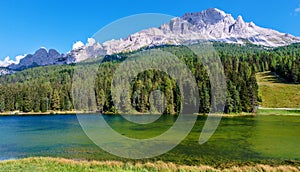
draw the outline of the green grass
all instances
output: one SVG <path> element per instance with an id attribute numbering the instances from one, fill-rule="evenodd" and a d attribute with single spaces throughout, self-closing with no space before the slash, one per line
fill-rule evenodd
<path id="1" fill-rule="evenodd" d="M 115 161 L 102 161 L 104 162 L 96 161 L 78 161 L 70 160 L 59 158 L 29 158 L 18 160 L 14 160 L 4 161 L 0 163 L 0 171 L 9 171 L 11 172 L 16 171 L 29 172 L 36 171 L 34 172 L 45 171 L 53 172 L 60 171 L 58 172 L 70 171 L 74 172 L 93 171 L 93 172 L 102 171 L 134 172 L 145 171 L 143 172 L 152 171 L 183 171 L 181 172 L 190 171 L 188 172 L 199 171 L 300 171 L 300 167 L 288 165 L 284 165 L 278 166 L 273 167 L 268 165 L 262 165 L 260 164 L 252 166 L 232 167 L 224 169 L 219 169 L 207 166 L 192 166 L 178 165 L 171 163 L 158 162 L 152 163 L 136 163 L 134 164 L 130 163 L 126 163 Z"/>
<path id="2" fill-rule="evenodd" d="M 300 108 L 300 84 L 291 84 L 287 83 L 282 79 L 278 77 L 277 77 L 271 72 L 263 72 L 257 74 L 257 79 L 259 87 L 259 95 L 262 99 L 262 101 L 260 104 L 261 107 L 274 108 Z"/>
<path id="3" fill-rule="evenodd" d="M 134 164 L 130 163 L 126 163 L 115 161 L 102 161 L 104 162 L 96 161 L 76 161 L 59 158 L 26 158 L 28 159 L 5 161 L 0 164 L 0 171 L 22 171 L 26 172 L 26 171 L 30 172 L 35 171 L 47 171 L 51 172 L 62 171 L 70 171 L 74 172 L 93 171 L 121 171 L 127 172 L 136 171 L 179 171 L 217 171 L 213 168 L 208 166 L 190 166 L 176 165 L 172 163 L 157 162 L 155 163 L 136 163 Z"/>
<path id="4" fill-rule="evenodd" d="M 282 110 L 278 109 L 280 110 L 276 109 L 259 109 L 257 113 L 257 115 L 300 115 L 300 110 Z"/>

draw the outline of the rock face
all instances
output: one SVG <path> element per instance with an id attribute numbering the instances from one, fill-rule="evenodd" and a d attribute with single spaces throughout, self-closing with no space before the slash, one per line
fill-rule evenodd
<path id="1" fill-rule="evenodd" d="M 21 59 L 19 64 L 13 64 L 8 66 L 7 68 L 13 70 L 21 70 L 33 67 L 41 66 L 54 65 L 69 64 L 74 62 L 75 61 L 74 57 L 71 56 L 67 54 L 68 55 L 61 54 L 56 51 L 57 50 L 51 49 L 48 51 L 44 48 L 40 48 L 40 49 L 36 51 L 33 55 L 31 54 L 27 55 L 22 59 Z"/>
<path id="2" fill-rule="evenodd" d="M 96 43 L 87 47 L 82 47 L 83 52 L 77 52 L 77 56 L 83 55 L 84 57 L 87 49 L 93 47 L 94 52 L 100 51 L 99 55 L 133 51 L 145 47 L 169 44 L 173 45 L 184 44 L 193 44 L 204 40 L 207 41 L 216 41 L 220 42 L 244 44 L 247 43 L 271 47 L 275 47 L 288 45 L 292 43 L 300 42 L 300 38 L 287 34 L 281 33 L 277 31 L 256 26 L 253 22 L 245 22 L 240 15 L 236 20 L 230 14 L 226 14 L 225 12 L 215 8 L 212 8 L 201 12 L 193 13 L 186 13 L 184 16 L 172 19 L 170 22 L 162 25 L 158 28 L 151 28 L 136 33 L 129 36 L 125 39 L 107 41 L 101 45 Z M 86 58 L 75 58 L 79 61 Z M 93 56 L 97 56 L 96 52 Z"/>
<path id="3" fill-rule="evenodd" d="M 101 55 L 106 55 L 107 53 L 103 46 L 98 43 L 95 39 L 89 37 L 88 42 L 85 46 L 80 47 L 76 49 L 74 49 L 68 53 L 68 56 L 73 57 L 75 60 L 75 62 L 79 62 L 85 60 L 89 58 L 93 58 L 97 57 Z"/>

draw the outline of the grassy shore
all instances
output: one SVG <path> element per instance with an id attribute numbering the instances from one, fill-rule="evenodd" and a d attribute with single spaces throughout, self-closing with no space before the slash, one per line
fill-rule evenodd
<path id="1" fill-rule="evenodd" d="M 259 109 L 257 113 L 257 115 L 300 115 L 300 110 L 296 110 L 295 108 L 295 110 L 281 109 Z"/>
<path id="2" fill-rule="evenodd" d="M 0 116 L 32 116 L 53 115 L 68 115 L 85 114 L 94 114 L 98 112 L 94 111 L 57 111 L 39 112 L 25 112 L 14 111 L 10 112 L 6 112 L 0 113 Z M 197 114 L 195 115 L 204 116 L 215 116 L 230 117 L 249 116 L 253 116 L 257 114 L 253 113 L 244 113 L 245 112 L 241 113 L 223 114 Z M 142 113 L 131 113 L 127 115 L 145 115 Z M 107 115 L 114 115 L 116 114 L 110 113 L 104 113 Z M 153 115 L 162 115 L 160 114 L 150 114 Z"/>
<path id="3" fill-rule="evenodd" d="M 260 109 L 255 113 L 242 113 L 222 114 L 196 114 L 199 116 L 214 116 L 219 117 L 219 116 L 231 118 L 232 117 L 246 117 L 260 115 L 300 115 L 300 110 L 293 110 L 275 109 L 277 108 L 271 109 Z M 15 113 L 17 112 L 10 112 L 0 113 L 0 116 L 34 116 L 53 115 L 67 115 L 86 114 L 94 114 L 97 112 L 88 112 L 84 111 L 80 112 L 70 111 L 61 111 L 57 112 L 43 112 L 45 113 L 39 112 L 29 112 L 25 113 L 21 112 Z M 128 114 L 131 115 L 143 115 L 141 114 Z M 105 114 L 108 115 L 116 115 L 114 114 Z"/>
<path id="4" fill-rule="evenodd" d="M 68 115 L 75 114 L 73 115 L 80 114 L 92 114 L 97 112 L 93 111 L 55 111 L 39 112 L 25 112 L 15 111 L 12 111 L 8 112 L 4 112 L 0 113 L 0 116 L 10 116 L 14 115 L 25 116 L 31 116 L 38 115 L 36 116 L 43 115 L 64 115 L 64 114 Z"/>
<path id="5" fill-rule="evenodd" d="M 198 114 L 198 116 L 212 116 L 221 117 L 219 116 L 231 118 L 232 117 L 245 117 L 254 116 L 257 114 L 255 113 L 247 113 L 241 112 L 243 113 L 232 113 L 228 114 L 222 113 L 224 114 L 219 113 L 213 114 Z"/>
<path id="6" fill-rule="evenodd" d="M 34 158 L 29 158 L 18 160 L 12 160 L 4 161 L 0 162 L 0 171 L 18 171 L 29 172 L 36 171 L 34 172 L 43 171 L 47 171 L 52 172 L 61 171 L 59 172 L 69 171 L 76 172 L 91 171 L 95 172 L 100 171 L 121 171 L 128 172 L 135 171 L 133 172 L 140 171 L 183 171 L 195 172 L 202 171 L 240 171 L 276 171 L 300 171 L 300 167 L 288 165 L 273 166 L 259 164 L 252 166 L 246 166 L 238 167 L 234 166 L 229 168 L 224 169 L 220 169 L 202 165 L 196 166 L 177 165 L 173 163 L 156 162 L 154 163 L 126 163 L 115 161 L 102 161 L 104 162 L 96 161 L 77 161 L 59 158 L 38 157 Z"/>

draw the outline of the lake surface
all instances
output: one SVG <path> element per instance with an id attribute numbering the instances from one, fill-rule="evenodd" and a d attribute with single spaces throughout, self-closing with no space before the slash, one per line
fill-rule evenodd
<path id="1" fill-rule="evenodd" d="M 206 117 L 199 117 L 191 133 L 177 146 L 169 152 L 160 156 L 150 159 L 140 161 L 158 161 L 156 160 L 170 161 L 182 164 L 212 164 L 238 162 L 253 162 L 295 160 L 300 162 L 300 116 L 254 116 L 246 117 L 223 118 L 218 128 L 210 140 L 202 145 L 198 144 L 201 131 L 205 121 Z M 35 156 L 43 156 L 60 157 L 76 159 L 99 160 L 125 160 L 108 153 L 96 146 L 85 134 L 81 128 L 76 115 L 57 115 L 53 116 L 0 116 L 0 160 L 21 158 Z M 154 123 L 147 125 L 139 125 L 128 122 L 120 116 L 105 116 L 105 119 L 115 130 L 123 135 L 134 138 L 150 138 L 161 134 L 170 128 L 177 119 L 175 116 L 163 116 Z M 96 115 L 86 115 L 87 118 L 92 118 Z"/>

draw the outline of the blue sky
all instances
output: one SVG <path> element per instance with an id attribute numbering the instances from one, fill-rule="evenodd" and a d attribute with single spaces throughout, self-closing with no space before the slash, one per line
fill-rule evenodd
<path id="1" fill-rule="evenodd" d="M 60 0 L 51 0 L 47 1 L 37 0 L 5 0 L 0 2 L 0 60 L 3 60 L 6 56 L 10 56 L 13 60 L 17 55 L 32 53 L 40 47 L 55 48 L 60 52 L 64 53 L 72 49 L 72 44 L 79 40 L 84 42 L 104 26 L 118 19 L 131 15 L 142 13 L 162 13 L 175 16 L 180 16 L 187 12 L 195 12 L 214 7 L 221 9 L 235 17 L 242 15 L 245 21 L 253 21 L 259 26 L 275 29 L 279 31 L 295 35 L 300 37 L 300 0 L 287 0 L 283 1 L 261 0 L 241 1 L 233 0 L 146 0 L 111 0 L 107 1 L 95 0 L 76 1 Z"/>

